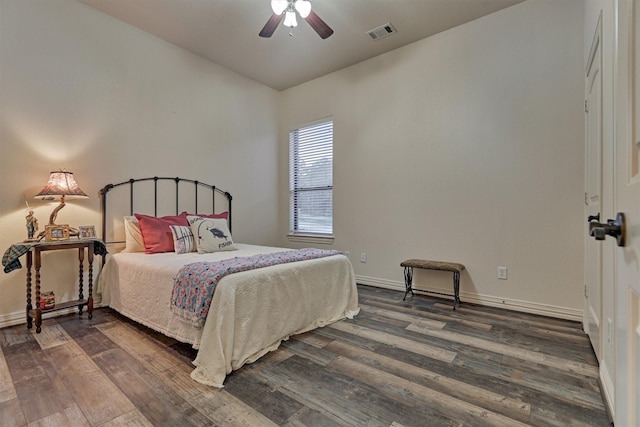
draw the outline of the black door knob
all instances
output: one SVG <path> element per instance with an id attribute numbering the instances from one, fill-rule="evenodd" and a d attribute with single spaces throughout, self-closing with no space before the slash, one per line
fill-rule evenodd
<path id="1" fill-rule="evenodd" d="M 625 246 L 626 223 L 624 213 L 618 213 L 615 220 L 609 219 L 607 223 L 589 222 L 589 234 L 597 240 L 604 240 L 607 234 L 616 238 L 617 244 L 619 246 Z"/>
<path id="2" fill-rule="evenodd" d="M 599 221 L 600 219 L 600 213 L 595 214 L 597 215 L 589 215 L 587 219 L 588 222 L 595 221 Z"/>

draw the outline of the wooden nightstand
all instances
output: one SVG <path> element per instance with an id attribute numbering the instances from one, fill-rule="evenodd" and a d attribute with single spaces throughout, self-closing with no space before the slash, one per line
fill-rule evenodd
<path id="1" fill-rule="evenodd" d="M 93 264 L 94 254 L 105 256 L 107 252 L 104 243 L 98 239 L 82 239 L 65 241 L 16 243 L 8 249 L 3 257 L 3 262 L 5 273 L 21 267 L 18 258 L 25 252 L 27 256 L 26 265 L 26 306 L 27 328 L 31 329 L 35 319 L 36 332 L 41 333 L 42 317 L 43 313 L 61 310 L 73 307 L 78 307 L 80 316 L 85 306 L 87 307 L 88 317 L 92 319 L 93 305 Z M 78 249 L 79 272 L 78 299 L 61 303 L 57 302 L 53 308 L 45 309 L 40 308 L 41 288 L 41 276 L 42 252 L 69 249 Z M 84 270 L 85 250 L 87 251 L 88 271 L 87 285 L 88 297 L 84 297 Z M 32 304 L 32 266 L 35 267 L 35 305 Z"/>

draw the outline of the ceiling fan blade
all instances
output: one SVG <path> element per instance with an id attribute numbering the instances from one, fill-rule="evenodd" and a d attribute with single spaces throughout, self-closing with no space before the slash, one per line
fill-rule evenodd
<path id="1" fill-rule="evenodd" d="M 309 14 L 305 19 L 308 24 L 313 28 L 322 39 L 325 39 L 332 35 L 334 31 L 330 27 L 312 10 Z"/>
<path id="2" fill-rule="evenodd" d="M 283 13 L 279 15 L 273 14 L 272 15 L 267 22 L 260 32 L 258 36 L 267 38 L 271 37 L 275 31 L 277 27 L 282 21 L 284 18 L 285 14 Z"/>

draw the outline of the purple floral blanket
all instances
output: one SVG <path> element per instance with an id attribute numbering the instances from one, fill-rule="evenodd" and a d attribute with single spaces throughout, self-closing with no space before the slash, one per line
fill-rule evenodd
<path id="1" fill-rule="evenodd" d="M 325 257 L 340 254 L 341 251 L 306 248 L 304 249 L 257 255 L 248 257 L 237 257 L 217 262 L 198 262 L 185 265 L 179 271 L 174 280 L 174 287 L 172 293 L 171 309 L 176 314 L 195 325 L 201 326 L 206 319 L 216 286 L 221 279 L 229 274 L 282 264 Z"/>

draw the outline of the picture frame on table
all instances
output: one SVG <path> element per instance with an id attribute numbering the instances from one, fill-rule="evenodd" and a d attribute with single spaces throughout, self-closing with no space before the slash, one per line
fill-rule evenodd
<path id="1" fill-rule="evenodd" d="M 45 225 L 45 241 L 66 241 L 70 239 L 69 231 L 69 227 L 68 223 L 63 225 Z"/>
<path id="2" fill-rule="evenodd" d="M 85 239 L 96 238 L 96 233 L 95 226 L 93 225 L 88 225 L 86 226 L 79 226 L 78 228 L 79 234 L 79 238 L 81 239 Z"/>

